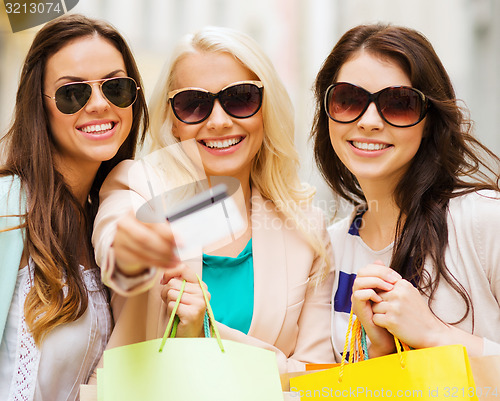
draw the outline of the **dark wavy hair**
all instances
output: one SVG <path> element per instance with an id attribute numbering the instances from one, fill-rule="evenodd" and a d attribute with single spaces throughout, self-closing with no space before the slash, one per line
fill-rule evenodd
<path id="1" fill-rule="evenodd" d="M 124 39 L 113 26 L 105 22 L 88 18 L 77 14 L 70 14 L 58 18 L 46 24 L 36 35 L 26 57 L 22 70 L 16 98 L 14 119 L 12 125 L 2 140 L 5 145 L 6 162 L 0 171 L 0 175 L 16 175 L 20 178 L 23 188 L 28 195 L 28 206 L 24 225 L 26 229 L 25 249 L 35 264 L 33 287 L 27 297 L 24 310 L 26 320 L 36 342 L 40 343 L 47 332 L 59 325 L 76 320 L 84 313 L 87 307 L 87 293 L 79 271 L 79 265 L 82 255 L 87 255 L 91 263 L 94 259 L 90 238 L 99 203 L 99 190 L 107 174 L 122 160 L 132 158 L 138 144 L 142 144 L 149 121 L 144 93 L 139 89 L 137 100 L 133 105 L 133 121 L 129 135 L 112 159 L 102 162 L 95 177 L 85 207 L 81 206 L 64 180 L 63 176 L 54 166 L 55 148 L 43 99 L 43 86 L 46 63 L 48 59 L 71 41 L 81 38 L 96 36 L 102 37 L 118 49 L 123 57 L 127 73 L 142 87 L 141 78 L 131 50 Z"/>
<path id="2" fill-rule="evenodd" d="M 411 80 L 412 86 L 420 90 L 429 98 L 431 106 L 426 117 L 423 136 L 420 146 L 407 171 L 395 189 L 394 198 L 400 210 L 396 231 L 391 267 L 408 280 L 417 283 L 419 290 L 427 295 L 431 301 L 441 278 L 450 284 L 464 300 L 466 310 L 462 318 L 453 324 L 463 321 L 473 308 L 469 294 L 446 267 L 444 254 L 448 244 L 447 211 L 450 198 L 483 189 L 499 190 L 500 159 L 471 135 L 472 125 L 465 111 L 459 106 L 449 77 L 431 44 L 422 34 L 409 28 L 387 25 L 374 24 L 357 26 L 345 33 L 334 47 L 324 62 L 316 78 L 314 89 L 316 105 L 312 131 L 315 159 L 322 175 L 334 192 L 354 205 L 366 204 L 366 199 L 356 178 L 339 159 L 331 145 L 329 131 L 329 119 L 324 108 L 324 98 L 328 86 L 335 82 L 342 66 L 358 52 L 363 51 L 398 64 Z M 436 267 L 436 274 L 432 276 L 424 268 L 424 262 L 428 257 Z"/>

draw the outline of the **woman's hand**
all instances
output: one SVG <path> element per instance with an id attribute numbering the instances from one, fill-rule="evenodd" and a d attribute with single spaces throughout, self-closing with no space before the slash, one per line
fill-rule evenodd
<path id="1" fill-rule="evenodd" d="M 377 323 L 379 317 L 375 317 L 374 306 L 383 301 L 382 294 L 392 291 L 395 285 L 402 278 L 399 274 L 379 261 L 377 261 L 359 270 L 353 285 L 352 306 L 355 314 L 362 324 L 371 343 L 369 351 L 370 357 L 375 357 L 392 353 L 395 349 L 395 343 L 392 334 L 384 327 Z"/>
<path id="2" fill-rule="evenodd" d="M 449 330 L 449 326 L 442 322 L 433 314 L 428 305 L 427 301 L 411 283 L 403 279 L 396 282 L 392 290 L 380 294 L 381 302 L 374 304 L 372 308 L 373 314 L 373 322 L 377 325 L 386 329 L 392 333 L 402 341 L 414 348 L 421 348 L 439 345 L 441 335 L 446 337 Z"/>
<path id="3" fill-rule="evenodd" d="M 205 299 L 196 274 L 185 264 L 181 264 L 174 268 L 166 270 L 163 275 L 161 282 L 164 286 L 161 292 L 162 299 L 167 305 L 167 311 L 170 316 L 180 292 L 183 280 L 186 280 L 185 288 L 180 300 L 176 314 L 179 318 L 179 322 L 176 335 L 178 337 L 204 337 L 204 329 L 203 325 L 206 308 Z M 207 289 L 206 283 L 202 283 L 206 291 Z M 207 290 L 208 297 L 211 297 Z"/>
<path id="4" fill-rule="evenodd" d="M 132 211 L 124 216 L 118 221 L 117 228 L 113 244 L 116 264 L 121 273 L 127 276 L 135 276 L 152 266 L 164 268 L 168 268 L 176 266 L 180 261 L 175 252 L 176 243 L 168 222 L 160 223 L 145 223 L 138 220 Z"/>
<path id="5" fill-rule="evenodd" d="M 369 352 L 371 358 L 395 351 L 393 335 L 413 348 L 422 348 L 454 344 L 462 344 L 467 347 L 468 355 L 479 356 L 483 355 L 483 339 L 439 320 L 432 312 L 425 297 L 408 281 L 400 277 L 398 273 L 385 266 L 379 261 L 360 270 L 354 283 L 352 300 L 354 312 L 360 320 L 371 342 Z"/>

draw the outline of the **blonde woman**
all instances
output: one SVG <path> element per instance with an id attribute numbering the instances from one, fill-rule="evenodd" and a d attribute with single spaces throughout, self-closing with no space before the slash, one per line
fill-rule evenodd
<path id="1" fill-rule="evenodd" d="M 200 273 L 208 289 L 220 333 L 223 338 L 254 345 L 275 351 L 281 372 L 303 369 L 306 362 L 325 363 L 334 361 L 330 338 L 330 298 L 333 279 L 329 261 L 331 252 L 322 214 L 311 206 L 312 189 L 301 185 L 297 174 L 298 158 L 293 142 L 294 135 L 293 112 L 289 96 L 270 62 L 256 43 L 247 35 L 225 28 L 210 27 L 188 36 L 178 45 L 157 86 L 151 104 L 153 150 L 160 150 L 171 144 L 195 143 L 207 178 L 212 182 L 224 177 L 231 177 L 239 182 L 239 194 L 246 227 L 234 240 L 215 249 L 206 249 L 200 257 L 185 263 L 176 260 L 172 235 L 167 224 L 142 223 L 126 210 L 131 208 L 131 191 L 136 201 L 142 195 L 146 201 L 148 189 L 143 179 L 130 174 L 135 165 L 130 162 L 118 166 L 105 183 L 101 192 L 102 207 L 96 221 L 94 237 L 98 261 L 110 286 L 122 295 L 141 294 L 135 297 L 114 299 L 117 325 L 109 346 L 161 337 L 183 279 L 188 282 L 177 313 L 180 320 L 176 336 L 191 337 L 204 335 L 205 304 L 194 273 Z M 163 276 L 160 281 L 155 269 Z M 180 171 L 170 171 L 173 177 Z"/>

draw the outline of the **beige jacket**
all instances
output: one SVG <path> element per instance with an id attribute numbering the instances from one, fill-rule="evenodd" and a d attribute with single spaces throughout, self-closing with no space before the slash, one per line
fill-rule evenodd
<path id="1" fill-rule="evenodd" d="M 221 324 L 217 325 L 222 338 L 240 342 L 271 350 L 276 353 L 280 372 L 304 370 L 304 363 L 333 363 L 334 357 L 330 338 L 331 294 L 334 273 L 332 268 L 326 278 L 317 286 L 311 284 L 313 275 L 323 267 L 321 260 L 304 239 L 297 229 L 291 228 L 284 216 L 279 213 L 271 202 L 265 201 L 255 189 L 252 193 L 252 234 L 254 270 L 254 308 L 252 320 L 248 335 Z M 135 162 L 127 161 L 120 164 L 111 172 L 101 189 L 101 205 L 95 222 L 93 239 L 97 263 L 101 266 L 103 279 L 114 291 L 111 303 L 116 324 L 107 348 L 109 348 L 162 337 L 167 323 L 166 306 L 160 297 L 161 287 L 157 274 L 146 279 L 132 291 L 125 291 L 121 288 L 114 267 L 112 244 L 117 219 L 132 208 L 136 210 L 149 199 L 149 188 L 143 177 L 135 177 L 129 173 Z M 307 213 L 308 223 L 316 226 L 327 249 L 327 255 L 331 257 L 331 248 L 322 213 L 315 209 Z M 202 257 L 185 262 L 201 276 L 202 270 Z"/>

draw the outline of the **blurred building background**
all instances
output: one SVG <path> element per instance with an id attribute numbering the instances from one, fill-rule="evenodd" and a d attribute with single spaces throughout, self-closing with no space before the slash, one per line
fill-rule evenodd
<path id="1" fill-rule="evenodd" d="M 117 27 L 128 40 L 134 52 L 144 79 L 146 96 L 149 97 L 163 65 L 174 45 L 181 36 L 206 25 L 228 26 L 246 32 L 259 42 L 273 61 L 291 95 L 296 111 L 296 142 L 302 158 L 302 179 L 318 186 L 318 200 L 330 200 L 330 194 L 315 170 L 308 139 L 312 113 L 312 86 L 315 75 L 324 59 L 344 31 L 359 23 L 385 22 L 409 26 L 419 30 L 429 38 L 452 78 L 458 96 L 470 108 L 476 135 L 500 155 L 500 6 L 500 0 L 252 0 L 82 0 L 72 11 L 107 20 Z M 11 119 L 20 68 L 31 41 L 38 28 L 12 34 L 3 1 L 0 6 L 0 135 L 6 131 Z"/>

